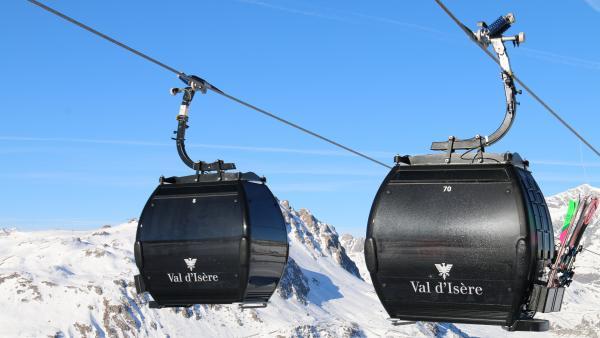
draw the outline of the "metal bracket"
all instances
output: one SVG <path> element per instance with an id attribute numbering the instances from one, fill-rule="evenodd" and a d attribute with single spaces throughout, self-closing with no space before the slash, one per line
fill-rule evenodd
<path id="1" fill-rule="evenodd" d="M 393 318 L 388 318 L 387 320 L 394 326 L 412 325 L 417 323 L 414 321 L 404 321 L 399 319 Z"/>
<path id="2" fill-rule="evenodd" d="M 514 120 L 517 105 L 516 96 L 522 92 L 516 90 L 513 79 L 513 75 L 510 64 L 510 60 L 504 43 L 508 41 L 512 41 L 516 47 L 525 40 L 524 33 L 520 33 L 514 36 L 502 36 L 503 33 L 510 28 L 511 24 L 515 22 L 514 16 L 510 13 L 499 18 L 488 26 L 484 21 L 477 24 L 481 27 L 478 31 L 473 32 L 473 38 L 487 49 L 491 44 L 497 56 L 502 70 L 501 75 L 505 92 L 506 106 L 505 116 L 500 126 L 491 135 L 483 137 L 480 136 L 467 139 L 458 140 L 454 138 L 447 141 L 435 142 L 431 143 L 431 150 L 453 152 L 451 151 L 462 149 L 462 150 L 479 149 L 483 152 L 483 147 L 489 146 L 498 141 L 508 132 Z"/>
<path id="3" fill-rule="evenodd" d="M 197 176 L 205 174 L 207 172 L 217 172 L 222 179 L 223 173 L 227 170 L 237 169 L 234 163 L 226 163 L 220 160 L 210 163 L 202 161 L 193 161 L 188 154 L 185 147 L 185 135 L 186 131 L 189 127 L 187 123 L 189 118 L 189 107 L 194 97 L 196 91 L 200 91 L 204 95 L 207 91 L 209 84 L 202 79 L 196 76 L 189 76 L 180 74 L 179 77 L 184 83 L 188 84 L 188 87 L 182 88 L 171 88 L 170 95 L 176 95 L 183 92 L 183 96 L 179 112 L 177 116 L 178 126 L 176 131 L 174 131 L 177 150 L 180 157 L 187 166 L 196 171 Z"/>
<path id="4" fill-rule="evenodd" d="M 448 140 L 446 148 L 447 152 L 447 157 L 445 160 L 446 163 L 450 163 L 451 162 L 452 154 L 454 151 L 455 136 L 450 136 Z"/>
<path id="5" fill-rule="evenodd" d="M 397 166 L 402 165 L 410 165 L 410 159 L 408 155 L 406 155 L 402 156 L 398 154 L 394 156 L 394 161 Z"/>
<path id="6" fill-rule="evenodd" d="M 544 319 L 529 318 L 529 319 L 517 319 L 511 327 L 502 326 L 503 329 L 510 332 L 519 331 L 540 332 L 544 332 L 549 330 L 549 321 Z"/>
<path id="7" fill-rule="evenodd" d="M 267 303 L 265 302 L 243 302 L 245 303 L 240 303 L 239 306 L 242 310 L 247 309 L 265 308 L 267 307 Z"/>
<path id="8" fill-rule="evenodd" d="M 212 173 L 208 173 L 200 175 L 179 176 L 165 177 L 161 177 L 160 184 L 184 184 L 204 182 L 217 182 L 240 181 L 247 181 L 259 183 L 266 183 L 266 177 L 261 177 L 252 172 L 248 172 L 244 173 L 240 172 L 226 172 L 220 175 Z"/>

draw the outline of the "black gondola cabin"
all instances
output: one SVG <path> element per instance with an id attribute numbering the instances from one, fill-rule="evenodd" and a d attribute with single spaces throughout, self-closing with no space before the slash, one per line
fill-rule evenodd
<path id="1" fill-rule="evenodd" d="M 365 258 L 377 293 L 390 317 L 395 319 L 502 325 L 514 329 L 526 320 L 528 329 L 543 330 L 548 322 L 532 320 L 528 315 L 528 309 L 537 309 L 536 300 L 530 299 L 536 285 L 546 284 L 542 280 L 544 269 L 552 259 L 554 252 L 553 229 L 549 213 L 542 194 L 527 168 L 527 164 L 516 154 L 499 155 L 486 153 L 482 163 L 473 164 L 456 156 L 449 164 L 445 155 L 405 157 L 390 172 L 380 187 L 370 213 L 365 246 Z M 555 300 L 559 311 L 562 295 Z"/>
<path id="2" fill-rule="evenodd" d="M 164 307 L 219 303 L 263 304 L 267 302 L 277 286 L 287 261 L 288 249 L 286 226 L 277 201 L 265 184 L 241 179 L 231 181 L 213 182 L 162 184 L 158 186 L 146 204 L 139 221 L 135 247 L 135 256 L 140 275 L 135 278 L 139 292 L 148 291 L 154 299 L 153 305 Z"/>
<path id="3" fill-rule="evenodd" d="M 510 13 L 499 18 L 489 25 L 482 21 L 474 33 L 464 26 L 464 31 L 484 49 L 492 45 L 500 67 L 506 102 L 505 116 L 500 126 L 489 136 L 477 135 L 469 139 L 457 139 L 452 135 L 445 141 L 432 143 L 431 150 L 446 152 L 442 154 L 396 157 L 396 164 L 382 183 L 371 208 L 365 243 L 365 258 L 376 292 L 392 320 L 425 321 L 499 325 L 511 330 L 545 331 L 549 329 L 549 321 L 534 318 L 536 312 L 560 312 L 564 291 L 564 286 L 555 287 L 549 282 L 550 268 L 554 261 L 555 251 L 552 222 L 542 193 L 528 169 L 528 162 L 513 153 L 497 154 L 489 153 L 484 150 L 501 139 L 511 127 L 517 111 L 516 89 L 505 43 L 511 40 L 516 47 L 525 40 L 523 32 L 513 36 L 503 36 L 515 21 L 514 15 Z M 459 155 L 458 150 L 467 151 Z"/>

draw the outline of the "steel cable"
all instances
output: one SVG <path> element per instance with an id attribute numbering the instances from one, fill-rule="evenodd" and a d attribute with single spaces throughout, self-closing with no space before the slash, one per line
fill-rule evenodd
<path id="1" fill-rule="evenodd" d="M 557 113 L 525 84 L 513 73 L 512 78 L 519 84 L 537 101 L 561 123 L 568 129 L 599 157 L 600 157 L 600 152 L 593 146 L 580 134 L 572 127 Z M 449 17 L 458 25 L 460 29 L 464 31 L 471 40 L 488 56 L 497 64 L 502 68 L 501 64 L 497 57 L 490 52 L 487 48 L 476 39 L 472 31 L 467 27 L 443 4 L 441 0 L 434 0 Z M 583 250 L 598 256 L 600 256 L 600 253 L 595 252 L 585 248 Z"/>
<path id="2" fill-rule="evenodd" d="M 386 168 L 391 169 L 392 167 L 367 155 L 328 138 L 292 122 L 251 104 L 225 92 L 215 87 L 208 83 L 197 84 L 200 85 L 208 85 L 206 88 L 244 106 L 319 139 Z M 169 71 L 178 75 L 185 75 L 185 73 L 179 71 L 172 67 L 149 56 L 119 41 L 52 8 L 36 0 L 26 0 L 31 3 L 63 19 L 112 43 Z M 517 77 L 513 73 L 513 78 L 537 101 L 543 106 L 557 119 L 597 155 L 600 156 L 600 152 L 596 149 L 548 105 Z M 484 46 L 475 39 L 473 33 L 457 19 L 451 11 L 439 0 L 435 0 L 436 2 L 453 21 L 495 62 L 500 65 L 499 60 Z M 584 250 L 593 254 L 600 256 L 600 254 L 585 248 Z"/>
<path id="3" fill-rule="evenodd" d="M 390 166 L 369 156 L 294 123 L 224 92 L 209 84 L 207 88 L 231 100 L 287 125 L 310 135 L 372 162 L 390 169 Z M 64 14 L 36 0 L 28 0 L 28 1 L 49 12 L 92 33 L 153 63 L 169 71 L 178 75 L 184 75 L 184 73 L 137 50 Z M 535 93 L 521 80 L 517 76 L 513 74 L 514 80 L 519 84 L 537 101 L 565 127 L 569 130 L 600 158 L 600 152 L 567 122 L 553 109 Z M 486 47 L 476 40 L 471 30 L 461 23 L 455 15 L 439 0 L 434 0 L 441 8 L 467 35 L 478 46 L 497 64 L 501 66 L 498 58 L 491 53 Z"/>
<path id="4" fill-rule="evenodd" d="M 342 144 L 310 130 L 290 121 L 276 115 L 264 109 L 258 107 L 227 93 L 215 87 L 209 83 L 204 83 L 195 83 L 200 87 L 204 86 L 208 89 L 233 101 L 262 114 L 319 139 L 365 159 L 389 169 L 393 168 L 392 167 L 363 153 Z M 26 0 L 36 5 L 43 9 L 104 39 L 169 71 L 178 75 L 183 75 L 187 77 L 184 73 L 179 71 L 174 68 L 151 57 L 105 34 L 100 32 L 95 29 L 76 20 L 36 0 Z M 195 79 L 189 79 L 190 81 L 197 82 Z"/>
<path id="5" fill-rule="evenodd" d="M 600 157 L 600 152 L 578 132 L 569 124 L 553 109 L 535 93 L 521 80 L 513 73 L 512 78 L 539 103 L 566 128 L 570 131 L 581 141 L 599 157 Z M 461 22 L 458 19 L 442 2 L 441 0 L 434 0 L 449 17 L 458 25 L 460 29 L 464 31 L 471 40 L 484 51 L 487 56 L 488 56 L 497 64 L 502 68 L 501 64 L 497 57 L 490 52 L 487 48 L 476 39 L 472 31 Z"/>

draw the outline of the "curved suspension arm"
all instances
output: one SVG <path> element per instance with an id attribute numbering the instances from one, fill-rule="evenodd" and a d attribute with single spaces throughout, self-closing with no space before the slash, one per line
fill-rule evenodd
<path id="1" fill-rule="evenodd" d="M 517 45 L 525 40 L 523 33 L 510 37 L 505 37 L 501 36 L 501 32 L 505 31 L 515 21 L 511 13 L 505 17 L 501 17 L 494 23 L 488 27 L 482 22 L 483 28 L 473 34 L 473 38 L 485 46 L 492 45 L 499 59 L 502 70 L 501 76 L 504 88 L 506 104 L 505 115 L 503 120 L 499 127 L 489 136 L 476 135 L 475 137 L 468 139 L 457 140 L 454 136 L 450 136 L 448 141 L 433 142 L 431 146 L 431 150 L 449 151 L 450 152 L 460 149 L 483 149 L 498 141 L 508 132 L 512 125 L 516 114 L 516 109 L 517 105 L 516 96 L 521 91 L 517 91 L 515 87 L 509 57 L 504 44 L 505 41 L 512 41 Z M 500 20 L 505 20 L 504 26 L 500 30 L 490 31 L 498 28 L 492 26 Z"/>
<path id="2" fill-rule="evenodd" d="M 198 166 L 202 162 L 197 162 L 193 161 L 186 151 L 185 144 L 185 133 L 187 128 L 189 104 L 190 104 L 195 92 L 191 87 L 186 87 L 188 88 L 183 89 L 184 95 L 180 108 L 179 114 L 177 116 L 178 125 L 176 133 L 176 144 L 178 153 L 182 161 L 190 168 L 195 170 L 199 170 Z M 176 94 L 178 89 L 171 89 L 172 94 Z"/>
<path id="3" fill-rule="evenodd" d="M 171 88 L 171 94 L 175 95 L 180 92 L 183 92 L 183 97 L 178 115 L 177 116 L 178 125 L 175 138 L 178 155 L 186 165 L 197 172 L 216 171 L 221 172 L 225 170 L 235 169 L 235 165 L 232 163 L 225 163 L 221 160 L 211 163 L 200 161 L 193 161 L 186 150 L 185 143 L 185 134 L 188 127 L 188 118 L 189 107 L 196 91 L 201 91 L 202 93 L 206 93 L 206 87 L 202 85 L 198 86 L 197 83 L 201 84 L 205 81 L 195 76 L 191 76 L 195 81 L 188 81 L 181 79 L 189 85 L 187 88 Z"/>
<path id="4" fill-rule="evenodd" d="M 201 170 L 200 166 L 202 161 L 197 162 L 193 161 L 186 151 L 185 144 L 185 132 L 188 127 L 187 122 L 189 117 L 185 116 L 185 117 L 178 116 L 178 125 L 176 135 L 176 141 L 177 151 L 181 159 L 186 165 L 192 169 L 197 171 Z"/>

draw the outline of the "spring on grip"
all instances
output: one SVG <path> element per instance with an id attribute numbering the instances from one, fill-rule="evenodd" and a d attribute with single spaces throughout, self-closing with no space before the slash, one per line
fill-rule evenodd
<path id="1" fill-rule="evenodd" d="M 493 22 L 487 27 L 489 31 L 489 35 L 490 37 L 494 37 L 502 34 L 508 30 L 511 26 L 511 25 L 514 21 L 514 18 L 512 14 L 508 14 L 508 15 L 500 17 Z"/>

